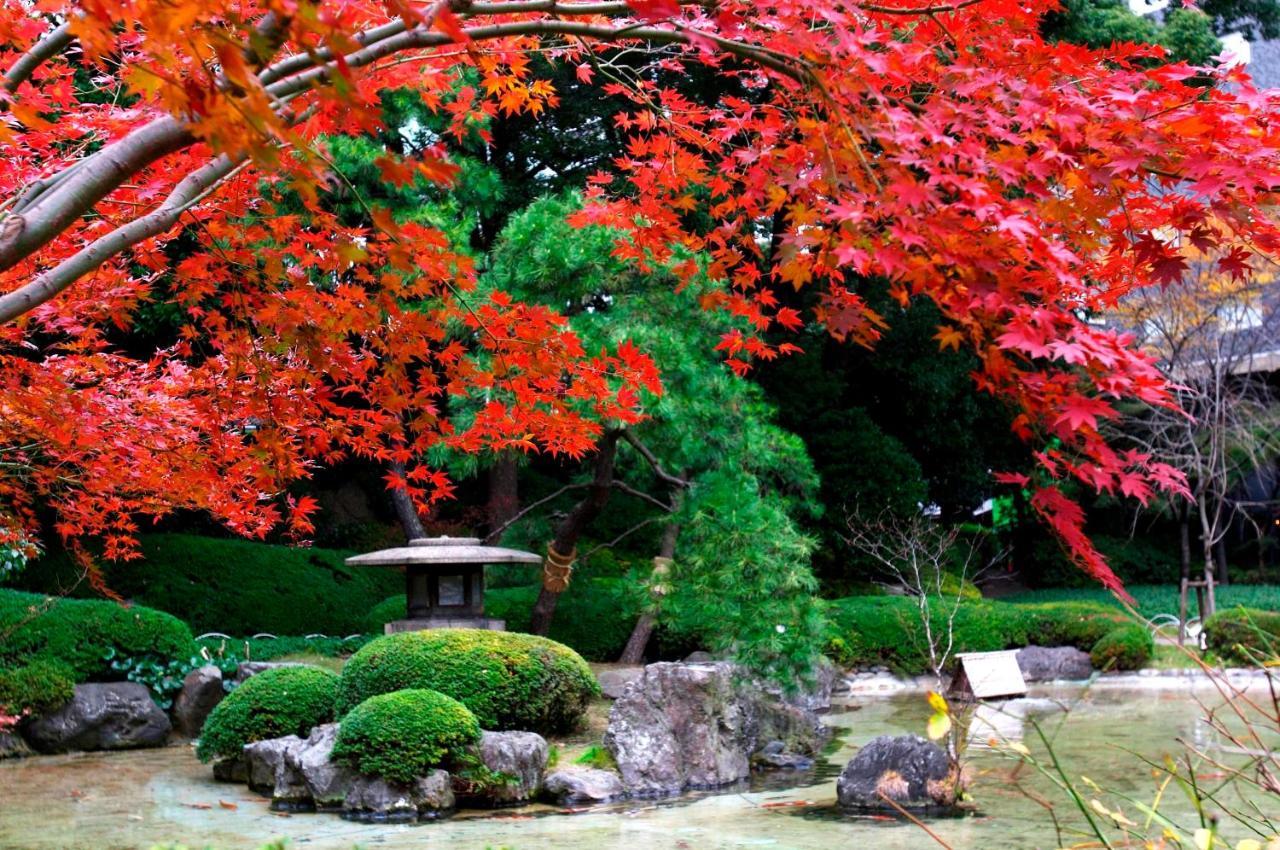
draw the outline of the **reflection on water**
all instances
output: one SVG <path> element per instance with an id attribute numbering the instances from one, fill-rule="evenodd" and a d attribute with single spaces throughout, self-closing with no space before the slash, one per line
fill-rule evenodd
<path id="1" fill-rule="evenodd" d="M 0 764 L 0 849 L 145 848 L 157 842 L 181 842 L 195 847 L 250 848 L 284 837 L 296 848 L 447 848 L 455 850 L 563 848 L 709 850 L 721 848 L 920 848 L 933 846 L 917 827 L 886 816 L 850 816 L 835 809 L 835 776 L 861 745 L 878 735 L 922 732 L 929 710 L 919 694 L 861 699 L 858 706 L 836 706 L 827 721 L 841 730 L 841 739 L 814 771 L 758 777 L 740 788 L 690 795 L 677 800 L 633 802 L 572 812 L 544 805 L 490 812 L 468 812 L 447 821 L 421 825 L 359 824 L 330 815 L 272 813 L 267 800 L 240 787 L 215 783 L 187 745 L 160 750 L 38 758 Z M 1153 759 L 1176 749 L 1175 739 L 1204 737 L 1195 697 L 1212 701 L 1213 691 L 1186 686 L 1144 691 L 1097 688 L 1083 695 L 1078 687 L 1036 688 L 1033 697 L 979 710 L 968 731 L 975 780 L 975 809 L 961 817 L 931 820 L 930 827 L 955 848 L 1051 848 L 1059 845 L 1042 809 L 1017 789 L 1019 784 L 1044 792 L 1044 782 L 987 747 L 990 737 L 1022 741 L 1034 751 L 1041 749 L 1026 725 L 1034 720 L 1055 740 L 1055 750 L 1069 771 L 1140 798 L 1148 793 L 1149 777 L 1125 749 Z"/>

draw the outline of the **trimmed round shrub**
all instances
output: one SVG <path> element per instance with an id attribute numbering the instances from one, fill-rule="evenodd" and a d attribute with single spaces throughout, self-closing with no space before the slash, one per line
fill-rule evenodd
<path id="1" fill-rule="evenodd" d="M 459 701 L 433 690 L 423 689 L 406 689 L 372 697 L 359 704 L 342 719 L 332 753 L 333 760 L 351 767 L 360 773 L 402 783 L 407 783 L 460 756 L 468 746 L 479 740 L 481 732 L 475 715 Z"/>
<path id="2" fill-rule="evenodd" d="M 1223 659 L 1233 663 L 1251 665 L 1280 657 L 1280 613 L 1239 607 L 1217 612 L 1206 620 L 1204 625 L 1207 647 Z"/>
<path id="3" fill-rule="evenodd" d="M 333 672 L 313 667 L 295 666 L 270 669 L 251 677 L 224 698 L 207 717 L 197 748 L 197 755 L 201 761 L 240 756 L 244 745 L 257 741 L 292 735 L 306 736 L 313 727 L 333 720 L 338 678 Z"/>
<path id="4" fill-rule="evenodd" d="M 110 666 L 110 658 L 133 657 L 164 662 L 189 659 L 198 652 L 190 628 L 176 617 L 150 608 L 101 600 L 65 599 L 5 590 L 0 592 L 0 634 L 6 634 L 0 649 L 0 666 L 15 666 L 35 660 L 61 661 L 72 670 L 76 681 L 119 679 Z"/>
<path id="5" fill-rule="evenodd" d="M 372 696 L 410 688 L 436 690 L 465 704 L 484 728 L 494 730 L 522 730 L 546 733 L 570 731 L 578 724 L 592 698 L 599 695 L 599 685 L 584 660 L 570 648 L 549 639 L 518 633 L 471 629 L 444 629 L 388 635 L 375 639 L 354 654 L 344 667 L 337 704 L 340 716 Z"/>
<path id="6" fill-rule="evenodd" d="M 1128 623 L 1116 627 L 1099 639 L 1090 652 L 1091 662 L 1095 668 L 1105 670 L 1137 670 L 1144 666 L 1154 652 L 1154 641 L 1149 631 L 1143 626 L 1136 623 Z"/>
<path id="7" fill-rule="evenodd" d="M 12 714 L 30 713 L 37 716 L 55 711 L 71 699 L 75 682 L 74 673 L 70 667 L 60 662 L 40 660 L 24 666 L 10 669 L 0 669 L 0 707 Z"/>

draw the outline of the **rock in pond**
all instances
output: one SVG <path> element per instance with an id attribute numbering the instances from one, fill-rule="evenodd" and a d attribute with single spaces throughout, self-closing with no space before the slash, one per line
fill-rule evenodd
<path id="1" fill-rule="evenodd" d="M 610 770 L 574 767 L 556 770 L 546 776 L 544 786 L 546 793 L 559 804 L 563 805 L 579 803 L 601 803 L 622 798 L 626 793 L 619 774 Z"/>
<path id="2" fill-rule="evenodd" d="M 887 797 L 905 809 L 950 809 L 955 805 L 960 788 L 957 775 L 944 751 L 934 743 L 918 736 L 881 736 L 871 741 L 845 766 L 837 781 L 837 794 L 840 805 L 849 808 L 872 809 L 890 809 L 883 797 Z"/>
<path id="3" fill-rule="evenodd" d="M 281 758 L 276 766 L 272 803 L 272 809 L 287 811 L 340 809 L 358 776 L 355 771 L 331 761 L 331 755 L 338 731 L 338 724 L 332 723 L 314 727 L 307 739 L 284 745 Z"/>
<path id="4" fill-rule="evenodd" d="M 604 744 L 616 762 L 626 793 L 643 797 L 676 794 L 688 788 L 713 788 L 739 781 L 750 775 L 750 758 L 767 740 L 782 739 L 785 748 L 802 754 L 818 750 L 826 732 L 814 712 L 777 697 L 730 662 L 704 663 L 660 663 L 647 666 L 643 674 L 612 707 Z"/>
<path id="5" fill-rule="evenodd" d="M 458 775 L 454 775 L 454 789 L 459 796 L 498 805 L 514 804 L 534 799 L 541 789 L 549 752 L 547 741 L 537 733 L 513 731 L 501 732 L 484 731 L 475 751 L 481 763 L 490 771 L 501 776 L 506 781 L 479 786 Z"/>
<path id="6" fill-rule="evenodd" d="M 1017 651 L 1017 662 L 1026 682 L 1038 682 L 1058 680 L 1086 680 L 1094 673 L 1089 653 L 1070 646 L 1046 647 L 1031 645 Z"/>
<path id="7" fill-rule="evenodd" d="M 185 737 L 194 738 L 198 737 L 208 715 L 225 695 L 222 673 L 216 666 L 206 665 L 188 673 L 184 679 L 182 687 L 174 701 L 171 713 L 175 730 Z"/>
<path id="8" fill-rule="evenodd" d="M 21 758 L 29 755 L 33 752 L 19 734 L 12 732 L 1 732 L 0 737 L 0 760 L 14 758 Z"/>
<path id="9" fill-rule="evenodd" d="M 242 755 L 236 757 L 219 759 L 213 762 L 212 767 L 214 779 L 223 782 L 248 783 L 249 767 L 247 759 Z"/>
<path id="10" fill-rule="evenodd" d="M 810 770 L 816 763 L 812 757 L 787 751 L 784 742 L 779 740 L 773 740 L 764 745 L 752 758 L 752 765 L 758 769 L 771 770 Z"/>
<path id="11" fill-rule="evenodd" d="M 382 822 L 401 822 L 436 819 L 445 816 L 454 808 L 455 802 L 450 775 L 445 770 L 436 770 L 406 786 L 377 778 L 362 776 L 356 778 L 346 796 L 343 807 L 343 816 L 356 820 Z"/>
<path id="12" fill-rule="evenodd" d="M 23 725 L 22 734 L 33 749 L 43 753 L 54 753 L 81 750 L 112 750 L 164 746 L 171 729 L 169 718 L 152 700 L 149 690 L 143 685 L 131 682 L 79 684 L 75 686 L 72 699 L 60 709 Z"/>
<path id="13" fill-rule="evenodd" d="M 597 677 L 604 697 L 611 700 L 615 700 L 622 697 L 628 685 L 639 679 L 643 675 L 644 667 L 623 667 L 601 671 Z"/>
<path id="14" fill-rule="evenodd" d="M 286 751 L 302 743 L 302 739 L 295 735 L 253 742 L 244 746 L 243 751 L 248 768 L 248 784 L 251 789 L 263 793 L 274 793 L 277 772 L 283 763 Z"/>

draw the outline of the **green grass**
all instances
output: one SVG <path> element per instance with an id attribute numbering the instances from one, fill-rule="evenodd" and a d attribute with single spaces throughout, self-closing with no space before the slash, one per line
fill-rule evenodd
<path id="1" fill-rule="evenodd" d="M 1215 589 L 1215 599 L 1219 610 L 1240 605 L 1261 610 L 1280 611 L 1280 585 L 1232 585 Z M 1165 585 L 1131 585 L 1126 588 L 1135 599 L 1139 613 L 1148 618 L 1161 614 L 1177 615 L 1179 606 L 1179 591 L 1176 583 Z M 1056 588 L 1031 591 L 1002 597 L 1002 601 L 1014 603 L 1029 603 L 1057 601 L 1087 601 L 1123 607 L 1110 593 L 1101 588 L 1087 588 L 1077 589 Z M 1190 616 L 1197 616 L 1193 594 L 1189 600 Z"/>

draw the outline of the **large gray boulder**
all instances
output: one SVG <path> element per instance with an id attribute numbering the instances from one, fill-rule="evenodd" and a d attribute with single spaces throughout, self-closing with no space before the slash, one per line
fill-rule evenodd
<path id="1" fill-rule="evenodd" d="M 304 740 L 295 735 L 290 735 L 284 737 L 253 742 L 244 746 L 243 751 L 247 766 L 249 789 L 263 793 L 274 793 L 277 773 L 282 765 L 287 751 L 301 744 Z"/>
<path id="2" fill-rule="evenodd" d="M 296 798 L 298 784 L 312 805 L 321 810 L 341 808 L 350 789 L 358 776 L 352 769 L 332 762 L 331 756 L 338 732 L 338 723 L 316 726 L 304 742 L 286 750 L 283 763 L 277 774 L 277 795 L 281 790 L 282 780 L 286 789 L 290 789 Z"/>
<path id="3" fill-rule="evenodd" d="M 545 793 L 561 805 L 601 803 L 626 797 L 626 792 L 618 773 L 610 770 L 574 767 L 554 771 L 547 775 L 544 784 Z"/>
<path id="4" fill-rule="evenodd" d="M 954 806 L 960 790 L 956 773 L 945 752 L 936 744 L 918 736 L 881 736 L 868 743 L 844 768 L 837 781 L 837 796 L 841 807 L 864 809 L 891 809 L 883 797 L 887 797 L 899 806 L 910 809 L 948 809 Z"/>
<path id="5" fill-rule="evenodd" d="M 485 732 L 474 750 L 481 763 L 490 771 L 501 776 L 504 781 L 497 783 L 486 783 L 480 788 L 454 777 L 455 791 L 468 798 L 478 798 L 490 803 L 500 805 L 516 804 L 535 798 L 541 789 L 549 752 L 546 740 L 540 735 L 530 732 Z"/>
<path id="6" fill-rule="evenodd" d="M 1087 680 L 1093 673 L 1090 654 L 1071 646 L 1045 647 L 1031 645 L 1017 651 L 1017 661 L 1026 682 L 1038 682 L 1058 680 Z"/>
<path id="7" fill-rule="evenodd" d="M 168 717 L 153 701 L 149 691 L 144 685 L 130 682 L 76 684 L 72 699 L 58 710 L 23 725 L 22 732 L 31 747 L 44 754 L 80 750 L 114 750 L 164 746 L 172 726 Z"/>
<path id="8" fill-rule="evenodd" d="M 171 713 L 175 730 L 184 737 L 195 738 L 199 736 L 208 715 L 225 695 L 222 673 L 216 666 L 206 665 L 188 673 L 184 679 L 182 687 L 174 701 Z"/>
<path id="9" fill-rule="evenodd" d="M 743 780 L 750 774 L 751 756 L 768 741 L 781 740 L 786 750 L 809 754 L 818 750 L 827 733 L 814 712 L 772 693 L 730 662 L 705 663 L 660 663 L 647 666 L 644 672 L 613 705 L 603 742 L 617 765 L 627 794 L 642 796 L 671 795 L 690 788 L 713 788 Z"/>
<path id="10" fill-rule="evenodd" d="M 597 677 L 603 696 L 608 699 L 615 700 L 621 698 L 629 685 L 643 676 L 644 667 L 625 667 L 605 670 L 600 672 Z"/>
<path id="11" fill-rule="evenodd" d="M 0 760 L 14 758 L 19 758 L 30 755 L 32 751 L 20 735 L 13 732 L 0 732 Z"/>
<path id="12" fill-rule="evenodd" d="M 346 796 L 343 807 L 343 817 L 359 820 L 381 822 L 400 822 L 435 819 L 446 816 L 454 807 L 455 802 L 450 775 L 444 770 L 435 770 L 411 784 L 400 784 L 373 777 L 361 776 L 356 778 Z"/>

